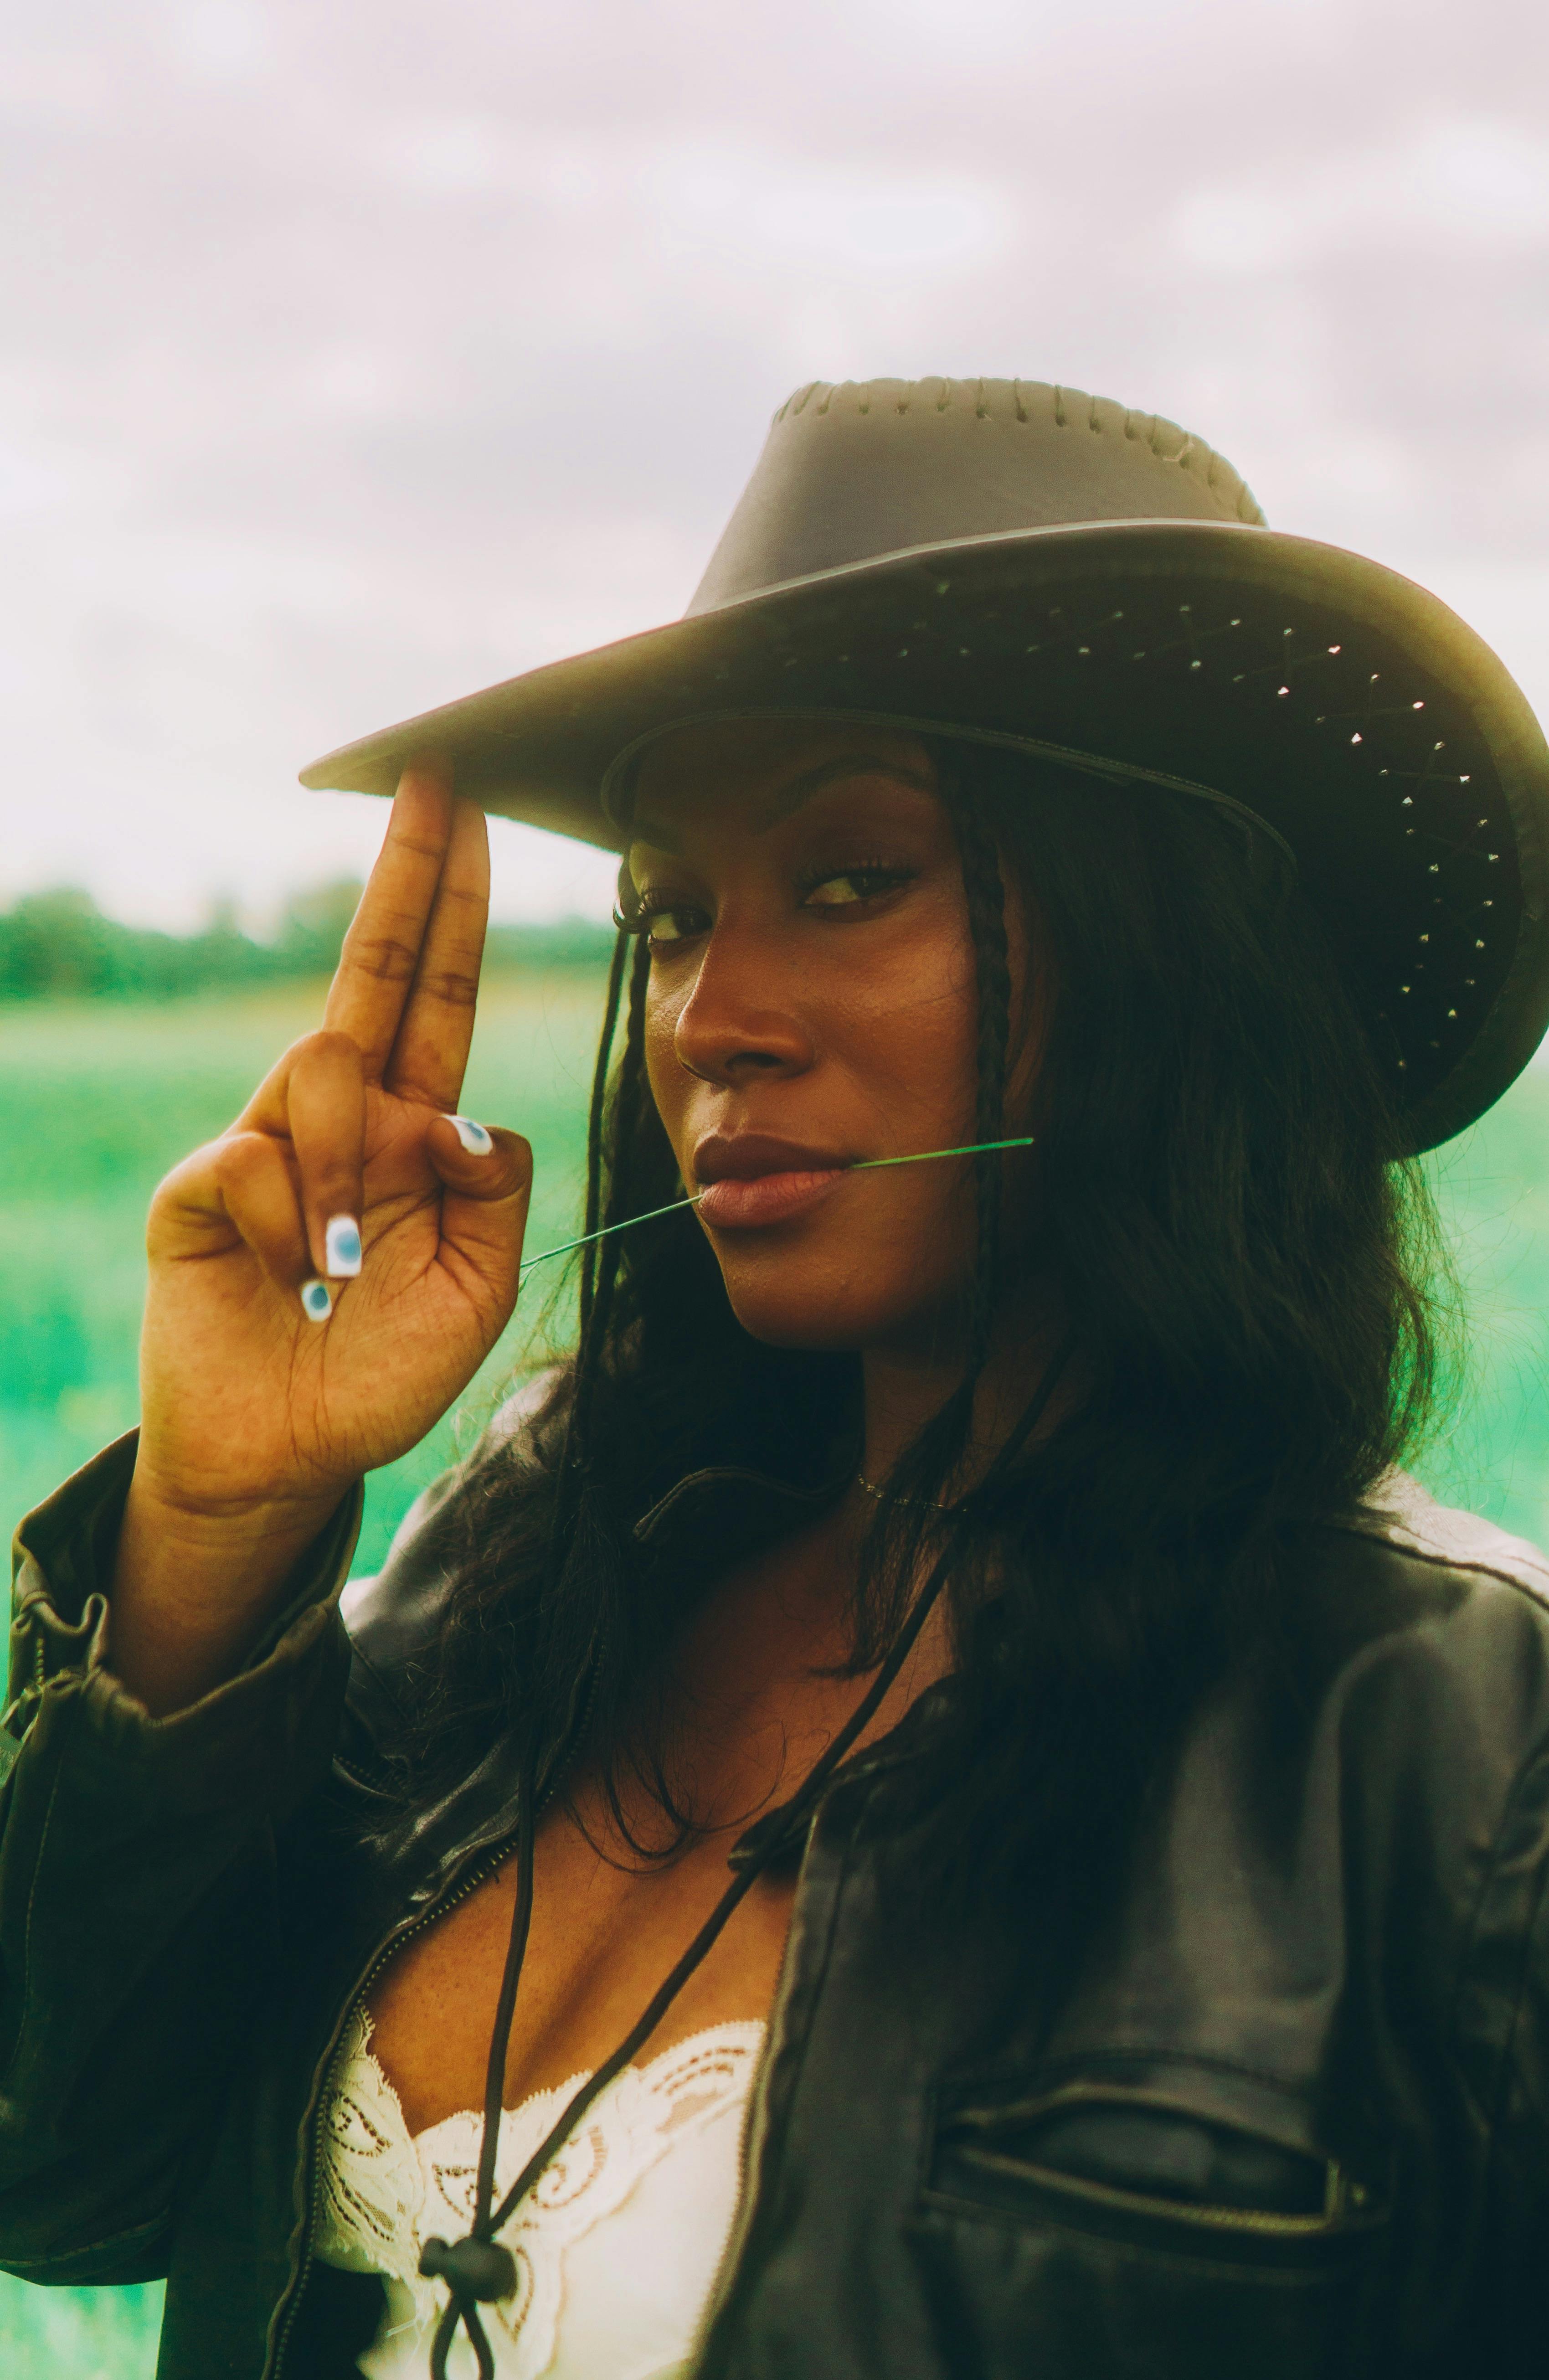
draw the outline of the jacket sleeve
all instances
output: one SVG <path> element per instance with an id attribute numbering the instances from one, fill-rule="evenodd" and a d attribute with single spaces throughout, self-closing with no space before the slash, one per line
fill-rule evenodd
<path id="1" fill-rule="evenodd" d="M 339 1723 L 349 1651 L 336 1606 L 360 1523 L 357 1489 L 293 1573 L 281 1609 L 242 1671 L 191 1706 L 158 1721 L 113 1676 L 108 1581 L 136 1447 L 132 1437 L 110 1448 L 20 1524 L 14 1548 L 10 1703 L 0 1724 L 0 2266 L 32 2281 L 126 2283 L 159 2276 L 182 2165 L 212 2127 L 230 2059 L 239 2052 L 277 1929 L 275 1833 L 326 1775 Z"/>

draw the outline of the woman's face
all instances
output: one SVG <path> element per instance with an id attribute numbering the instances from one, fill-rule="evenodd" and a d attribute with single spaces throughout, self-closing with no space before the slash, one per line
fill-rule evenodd
<path id="1" fill-rule="evenodd" d="M 924 746 L 900 732 L 782 721 L 684 729 L 651 751 L 638 781 L 629 870 L 649 925 L 651 961 L 646 1022 L 648 1081 L 688 1190 L 708 1190 L 698 1209 L 743 1327 L 767 1343 L 835 1350 L 889 1346 L 948 1354 L 956 1343 L 974 1252 L 972 1164 L 966 1160 L 852 1172 L 857 1161 L 961 1146 L 975 1139 L 975 962 L 954 836 Z"/>

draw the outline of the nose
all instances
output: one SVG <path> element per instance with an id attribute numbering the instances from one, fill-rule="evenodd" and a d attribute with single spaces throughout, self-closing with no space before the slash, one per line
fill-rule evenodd
<path id="1" fill-rule="evenodd" d="M 784 995 L 783 987 L 792 981 L 789 953 L 780 954 L 767 937 L 721 920 L 710 933 L 693 987 L 677 1017 L 673 1047 L 679 1062 L 694 1076 L 732 1088 L 754 1077 L 797 1075 L 812 1066 L 816 1052 L 795 1000 Z"/>

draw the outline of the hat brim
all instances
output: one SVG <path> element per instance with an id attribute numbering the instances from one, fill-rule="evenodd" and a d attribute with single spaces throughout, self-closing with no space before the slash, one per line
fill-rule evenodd
<path id="1" fill-rule="evenodd" d="M 1319 542 L 1237 524 L 1168 518 L 1016 530 L 907 550 L 818 573 L 538 669 L 340 747 L 301 771 L 304 785 L 390 795 L 406 760 L 432 750 L 453 761 L 458 789 L 489 809 L 616 850 L 626 838 L 600 798 L 611 766 L 624 749 L 688 720 L 736 713 L 859 714 L 995 736 L 1024 735 L 1191 780 L 1257 812 L 1287 841 L 1378 1036 L 1391 1038 L 1416 1149 L 1447 1139 L 1495 1100 L 1536 1050 L 1549 1018 L 1549 750 L 1527 700 L 1492 650 L 1439 599 L 1381 565 Z"/>

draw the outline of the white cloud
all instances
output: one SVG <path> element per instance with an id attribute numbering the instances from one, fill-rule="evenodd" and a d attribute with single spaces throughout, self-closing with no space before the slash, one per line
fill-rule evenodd
<path id="1" fill-rule="evenodd" d="M 1035 0 L 570 0 L 563 9 L 451 0 L 432 13 L 391 0 L 211 0 L 125 11 L 119 0 L 64 0 L 48 43 L 0 31 L 0 202 L 18 232 L 0 261 L 0 492 L 8 545 L 0 599 L 8 769 L 0 805 L 0 890 L 71 876 L 135 915 L 191 916 L 217 890 L 255 901 L 369 856 L 381 809 L 294 789 L 297 765 L 354 734 L 682 609 L 781 399 L 811 377 L 1007 370 L 1077 383 L 1180 419 L 1231 455 L 1280 525 L 1354 544 L 1471 589 L 1509 635 L 1516 611 L 1492 593 L 1549 552 L 1549 21 L 1538 0 L 1496 0 L 1488 40 L 1459 41 L 1451 0 L 1098 0 L 1076 14 Z M 502 829 L 498 897 L 515 912 L 608 900 L 607 863 Z"/>
<path id="2" fill-rule="evenodd" d="M 163 37 L 174 60 L 203 79 L 217 82 L 246 77 L 267 64 L 272 52 L 267 10 L 256 0 L 175 0 L 163 10 Z"/>

